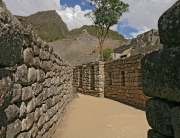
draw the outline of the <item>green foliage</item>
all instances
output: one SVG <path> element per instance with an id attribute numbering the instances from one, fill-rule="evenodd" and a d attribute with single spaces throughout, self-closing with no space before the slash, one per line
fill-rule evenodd
<path id="1" fill-rule="evenodd" d="M 106 59 L 110 59 L 108 60 L 112 59 L 112 54 L 110 53 L 113 53 L 113 49 L 108 48 L 104 50 L 103 51 L 103 57 Z"/>
<path id="2" fill-rule="evenodd" d="M 28 22 L 33 25 L 33 31 L 38 34 L 41 38 L 47 42 L 51 42 L 56 40 L 61 39 L 66 37 L 69 31 L 66 25 L 62 20 L 60 16 L 55 12 L 57 11 L 42 11 L 44 12 L 39 12 L 35 14 L 31 15 L 27 17 L 27 22 Z"/>
<path id="3" fill-rule="evenodd" d="M 101 54 L 101 59 L 103 62 L 103 54 L 102 49 L 103 51 L 103 45 L 104 41 L 108 34 L 109 28 L 117 23 L 119 19 L 122 15 L 123 13 L 128 12 L 128 9 L 129 5 L 119 0 L 90 0 L 90 4 L 95 7 L 93 11 L 86 14 L 84 15 L 87 17 L 91 18 L 96 28 L 96 32 L 99 42 Z"/>
<path id="4" fill-rule="evenodd" d="M 78 29 L 74 29 L 69 32 L 69 35 L 72 36 L 77 36 L 82 33 L 82 30 L 86 29 L 90 35 L 95 36 L 97 36 L 96 31 L 94 30 L 96 30 L 94 25 L 89 25 L 91 26 L 86 25 L 82 26 L 82 27 Z M 110 39 L 117 40 L 126 41 L 126 40 L 123 35 L 122 35 L 115 31 L 111 30 L 109 30 L 109 32 L 107 36 L 107 38 L 112 38 Z"/>

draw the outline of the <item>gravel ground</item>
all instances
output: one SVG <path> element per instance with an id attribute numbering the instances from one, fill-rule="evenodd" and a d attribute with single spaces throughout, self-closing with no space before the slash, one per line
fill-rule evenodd
<path id="1" fill-rule="evenodd" d="M 60 123 L 58 128 L 52 137 L 53 138 L 147 138 L 147 130 L 150 128 L 146 120 L 145 112 L 134 108 L 106 98 L 98 98 L 90 96 L 79 94 L 79 98 L 74 99 L 70 105 L 68 110 L 65 114 L 65 116 L 62 122 Z"/>

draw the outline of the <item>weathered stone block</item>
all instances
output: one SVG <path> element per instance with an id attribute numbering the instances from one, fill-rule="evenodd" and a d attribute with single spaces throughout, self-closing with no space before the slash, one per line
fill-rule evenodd
<path id="1" fill-rule="evenodd" d="M 180 72 L 179 68 L 180 64 L 180 48 L 176 48 L 172 49 L 167 49 L 154 52 L 148 55 L 143 58 L 141 63 L 142 65 L 142 81 L 143 91 L 147 96 L 154 97 L 164 98 L 170 101 L 173 101 L 180 102 L 180 84 L 179 86 L 180 78 Z"/>
<path id="2" fill-rule="evenodd" d="M 29 68 L 28 71 L 28 84 L 30 85 L 36 82 L 37 80 L 37 73 L 36 69 L 32 68 Z"/>
<path id="3" fill-rule="evenodd" d="M 22 65 L 18 67 L 17 66 L 17 70 L 15 74 L 15 82 L 21 84 L 22 86 L 26 86 L 28 83 L 28 73 L 27 66 L 24 64 Z"/>
<path id="4" fill-rule="evenodd" d="M 37 122 L 39 119 L 42 113 L 41 109 L 37 108 L 36 109 L 34 114 L 34 118 L 35 120 L 33 121 Z"/>
<path id="5" fill-rule="evenodd" d="M 4 112 L 5 112 L 6 116 L 8 121 L 10 121 L 14 119 L 19 117 L 20 111 L 19 109 L 16 105 L 12 104 L 14 105 L 9 105 L 8 108 L 6 108 Z"/>
<path id="6" fill-rule="evenodd" d="M 35 138 L 37 136 L 38 128 L 36 123 L 35 123 L 30 131 L 30 133 L 32 137 L 33 138 Z"/>
<path id="7" fill-rule="evenodd" d="M 32 112 L 35 108 L 36 106 L 36 102 L 34 97 L 27 105 L 27 113 L 28 113 Z"/>
<path id="8" fill-rule="evenodd" d="M 167 136 L 173 136 L 174 134 L 172 126 L 172 114 L 171 116 L 172 108 L 178 105 L 175 104 L 170 102 L 167 102 L 166 100 L 155 98 L 153 98 L 146 101 L 146 116 L 149 124 L 152 128 L 156 130 L 162 134 L 166 135 Z"/>
<path id="9" fill-rule="evenodd" d="M 15 37 L 11 34 L 10 34 L 3 32 L 5 33 L 4 35 L 1 29 L 0 44 L 0 66 L 7 66 L 5 67 L 13 66 L 20 62 L 22 59 L 22 37 L 23 38 L 21 34 L 19 33 L 18 32 L 19 37 Z M 11 31 L 15 33 L 17 33 L 16 30 L 11 28 Z M 4 27 L 3 31 L 5 29 Z M 20 36 L 21 38 L 19 38 Z"/>
<path id="10" fill-rule="evenodd" d="M 45 79 L 45 74 L 43 70 L 39 69 L 37 71 L 37 81 L 39 82 L 43 82 Z"/>
<path id="11" fill-rule="evenodd" d="M 24 57 L 24 63 L 28 66 L 33 66 L 34 58 L 34 56 L 32 48 L 29 48 L 25 49 L 23 53 Z"/>
<path id="12" fill-rule="evenodd" d="M 42 105 L 43 101 L 43 93 L 40 93 L 36 98 L 36 106 L 38 106 Z"/>
<path id="13" fill-rule="evenodd" d="M 27 114 L 26 119 L 26 124 L 27 122 L 26 129 L 27 130 L 29 130 L 32 126 L 34 122 L 34 113 L 29 113 L 31 114 Z"/>
<path id="14" fill-rule="evenodd" d="M 6 138 L 14 138 L 16 134 L 17 135 L 21 130 L 22 125 L 20 120 L 19 119 L 17 120 L 13 123 L 8 125 L 7 127 Z"/>
<path id="15" fill-rule="evenodd" d="M 31 134 L 28 132 L 23 132 L 25 133 L 21 133 L 16 137 L 19 138 L 31 138 Z"/>
<path id="16" fill-rule="evenodd" d="M 172 122 L 174 133 L 174 138 L 179 138 L 180 136 L 180 106 L 176 107 L 175 106 L 172 110 Z"/>
<path id="17" fill-rule="evenodd" d="M 13 103 L 21 100 L 21 92 L 22 86 L 19 84 L 14 84 L 13 86 L 13 90 L 11 103 Z"/>
<path id="18" fill-rule="evenodd" d="M 22 126 L 21 131 L 25 131 L 27 127 L 26 119 L 23 119 L 22 122 Z"/>
<path id="19" fill-rule="evenodd" d="M 48 98 L 48 94 L 50 91 L 50 89 L 48 88 L 44 88 L 43 91 L 43 100 L 46 100 Z"/>
<path id="20" fill-rule="evenodd" d="M 172 138 L 174 137 L 165 136 L 155 130 L 151 129 L 148 131 L 148 138 Z"/>
<path id="21" fill-rule="evenodd" d="M 31 99 L 33 95 L 32 92 L 32 87 L 26 87 L 22 88 L 22 101 L 25 101 Z"/>
<path id="22" fill-rule="evenodd" d="M 21 117 L 25 116 L 26 112 L 27 112 L 27 108 L 25 103 L 23 102 L 22 101 L 20 108 L 20 113 L 19 117 Z"/>
<path id="23" fill-rule="evenodd" d="M 37 45 L 34 45 L 33 47 L 34 55 L 37 56 L 39 55 L 40 51 Z"/>
<path id="24" fill-rule="evenodd" d="M 0 108 L 4 108 L 4 107 L 8 106 L 8 103 L 9 105 L 11 98 L 12 100 L 12 90 L 13 86 L 11 78 L 12 77 L 12 73 L 11 72 L 4 69 L 0 69 Z"/>
<path id="25" fill-rule="evenodd" d="M 180 32 L 178 28 L 180 28 L 179 18 L 180 12 L 180 1 L 177 1 L 174 5 L 165 12 L 162 15 L 159 19 L 158 24 L 160 39 L 161 43 L 164 44 L 169 45 L 167 46 L 172 47 L 176 46 L 179 47 L 180 41 Z"/>
<path id="26" fill-rule="evenodd" d="M 51 61 L 43 61 L 41 64 L 41 68 L 46 72 L 48 72 L 52 70 L 52 67 L 53 65 Z"/>
<path id="27" fill-rule="evenodd" d="M 35 61 L 33 61 L 33 65 L 35 68 L 39 68 L 40 66 L 41 61 L 40 61 L 39 57 L 35 57 L 33 60 Z"/>
<path id="28" fill-rule="evenodd" d="M 34 83 L 33 85 L 32 83 L 32 92 L 34 96 L 36 96 L 40 94 L 41 93 L 43 89 L 43 85 L 38 83 Z"/>
<path id="29" fill-rule="evenodd" d="M 42 115 L 39 120 L 37 124 L 38 126 L 38 128 L 42 128 L 42 127 L 45 123 L 46 119 L 45 121 L 45 114 L 42 114 Z"/>

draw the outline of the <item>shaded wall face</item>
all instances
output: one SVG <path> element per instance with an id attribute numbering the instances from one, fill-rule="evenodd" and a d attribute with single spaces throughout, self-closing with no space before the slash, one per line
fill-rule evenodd
<path id="1" fill-rule="evenodd" d="M 148 131 L 148 138 L 152 138 L 156 137 L 161 138 L 179 138 L 180 136 L 180 76 L 180 60 L 179 62 L 180 56 L 180 35 L 179 31 L 180 25 L 179 19 L 180 11 L 180 2 L 179 0 L 162 15 L 159 19 L 158 23 L 160 38 L 161 43 L 164 44 L 164 49 L 150 54 L 146 56 L 142 59 L 142 81 L 144 93 L 149 96 L 154 97 L 146 101 L 146 116 L 148 123 L 152 129 Z"/>
<path id="2" fill-rule="evenodd" d="M 30 137 L 44 137 L 49 138 L 53 133 L 57 125 L 57 122 L 61 117 L 67 105 L 73 97 L 73 71 L 72 67 L 57 55 L 56 55 L 51 47 L 50 47 L 32 32 L 28 32 L 18 26 L 9 18 L 7 13 L 1 7 L 0 12 L 0 18 L 4 18 L 0 21 L 3 28 L 0 37 L 0 97 L 0 137 L 6 138 L 21 137 L 27 138 Z"/>
<path id="3" fill-rule="evenodd" d="M 112 62 L 107 63 L 106 62 L 104 71 L 105 75 L 105 87 L 104 91 L 105 97 L 121 101 L 122 102 L 140 107 L 144 107 L 145 101 L 149 98 L 143 94 L 142 86 L 141 73 L 140 61 L 143 56 L 141 55 L 136 55 L 138 56 L 133 56 L 129 58 L 127 58 L 123 60 L 122 59 L 116 60 Z"/>
<path id="4" fill-rule="evenodd" d="M 81 93 L 90 95 L 95 96 L 100 96 L 104 94 L 104 63 L 100 62 L 95 62 L 97 63 L 90 63 L 85 65 L 79 66 L 74 69 L 74 86 L 76 87 L 77 91 Z"/>

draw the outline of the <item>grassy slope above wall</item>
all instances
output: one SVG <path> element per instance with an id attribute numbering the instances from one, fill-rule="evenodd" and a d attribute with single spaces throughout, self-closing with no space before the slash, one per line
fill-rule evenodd
<path id="1" fill-rule="evenodd" d="M 82 27 L 78 29 L 74 29 L 69 32 L 69 35 L 72 36 L 76 36 L 82 33 L 82 30 L 86 29 L 88 32 L 90 34 L 94 36 L 96 36 L 96 34 L 95 27 L 93 25 L 89 26 L 87 25 L 86 25 L 82 26 Z M 115 31 L 109 30 L 109 34 L 108 34 L 107 38 L 110 38 L 114 40 L 120 40 L 125 41 L 126 40 L 123 35 L 122 35 Z"/>

